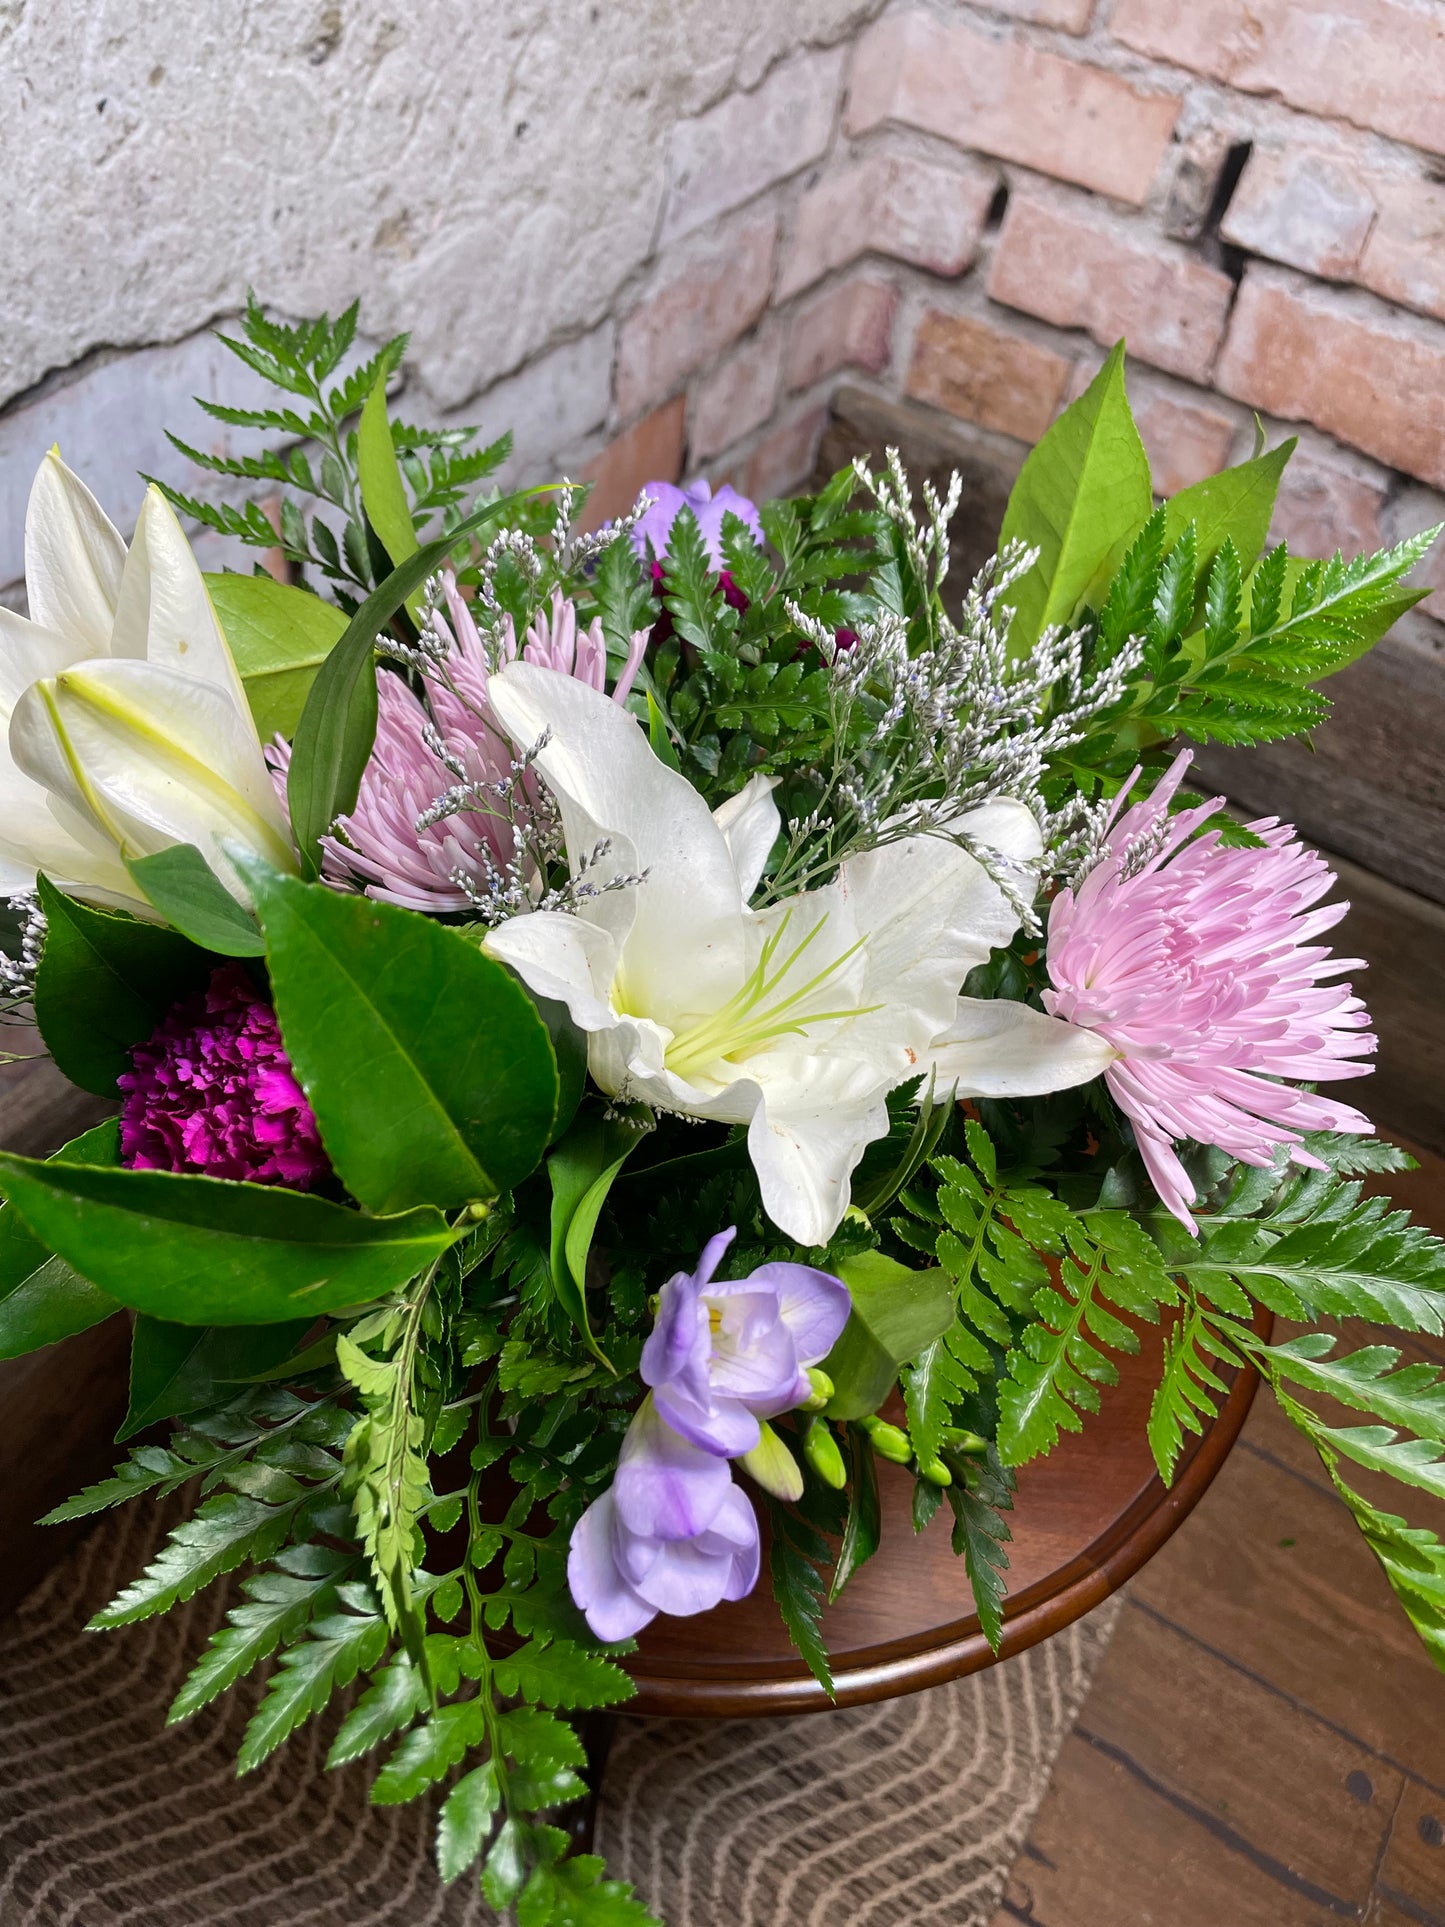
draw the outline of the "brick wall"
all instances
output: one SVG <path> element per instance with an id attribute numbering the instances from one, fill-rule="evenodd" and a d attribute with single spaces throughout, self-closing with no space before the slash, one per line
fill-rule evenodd
<path id="1" fill-rule="evenodd" d="M 1249 451 L 1258 411 L 1271 438 L 1299 433 L 1276 528 L 1305 550 L 1366 549 L 1445 517 L 1445 6 L 1438 0 L 919 0 L 765 7 L 775 57 L 755 71 L 739 55 L 720 88 L 690 78 L 639 153 L 635 197 L 651 208 L 651 240 L 634 245 L 593 317 L 561 273 L 550 310 L 532 272 L 550 199 L 540 176 L 501 277 L 449 252 L 448 310 L 508 301 L 509 276 L 523 286 L 537 346 L 506 372 L 486 366 L 488 334 L 478 335 L 470 380 L 429 315 L 409 375 L 408 409 L 517 430 L 516 475 L 559 464 L 596 481 L 595 514 L 614 513 L 649 476 L 705 472 L 762 495 L 807 477 L 840 383 L 868 400 L 945 419 L 962 458 L 1008 472 L 1123 333 L 1133 355 L 1132 393 L 1159 484 L 1172 490 Z M 30 471 L 57 429 L 72 459 L 184 472 L 159 435 L 162 424 L 196 432 L 184 397 L 222 377 L 215 350 L 196 332 L 175 345 L 82 359 L 0 413 L 0 584 L 18 572 L 19 519 Z M 400 321 L 393 230 L 379 230 L 353 251 L 352 280 L 374 284 L 377 321 Z M 1437 589 L 1400 644 L 1445 672 L 1445 554 L 1426 563 Z M 300 306 L 314 281 L 275 270 L 265 293 Z M 409 275 L 402 291 L 419 318 L 444 284 Z M 610 137 L 602 115 L 573 135 L 602 149 Z"/>

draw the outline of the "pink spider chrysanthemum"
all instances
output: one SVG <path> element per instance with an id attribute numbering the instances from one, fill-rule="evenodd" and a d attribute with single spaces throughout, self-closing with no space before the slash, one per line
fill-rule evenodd
<path id="1" fill-rule="evenodd" d="M 1050 1014 L 1100 1033 L 1119 1053 L 1104 1073 L 1112 1094 L 1132 1123 L 1140 1152 L 1163 1204 L 1193 1232 L 1194 1188 L 1173 1146 L 1177 1139 L 1197 1139 L 1251 1165 L 1268 1167 L 1285 1146 L 1297 1164 L 1319 1164 L 1300 1144 L 1302 1131 L 1372 1132 L 1363 1113 L 1282 1080 L 1318 1082 L 1358 1075 L 1372 1067 L 1355 1061 L 1375 1050 L 1367 1012 L 1347 985 L 1327 981 L 1362 961 L 1336 958 L 1313 941 L 1344 917 L 1348 903 L 1317 906 L 1335 881 L 1327 865 L 1273 817 L 1249 825 L 1266 847 L 1230 848 L 1201 826 L 1221 805 L 1217 798 L 1169 817 L 1167 807 L 1192 758 L 1184 751 L 1148 799 L 1125 812 L 1112 827 L 1108 854 L 1075 890 L 1061 890 L 1050 910 L 1046 959 L 1053 989 L 1043 994 Z"/>
<path id="2" fill-rule="evenodd" d="M 513 747 L 493 717 L 487 695 L 490 673 L 518 657 L 606 691 L 607 652 L 599 619 L 581 629 L 574 605 L 554 589 L 550 615 L 537 614 L 519 650 L 512 618 L 504 614 L 487 646 L 449 570 L 442 577 L 448 617 L 437 611 L 432 620 L 446 651 L 445 673 L 423 677 L 425 704 L 397 673 L 379 672 L 376 737 L 354 808 L 322 842 L 325 877 L 336 885 L 359 885 L 373 898 L 429 913 L 465 911 L 475 902 L 474 890 L 512 863 L 516 853 L 513 825 L 501 807 L 487 808 L 486 791 L 504 783 L 513 769 Z M 642 659 L 649 631 L 637 631 L 612 692 L 614 702 L 625 702 Z M 477 785 L 474 803 L 418 827 L 438 800 L 456 784 Z M 283 799 L 290 747 L 279 741 L 266 751 Z"/>

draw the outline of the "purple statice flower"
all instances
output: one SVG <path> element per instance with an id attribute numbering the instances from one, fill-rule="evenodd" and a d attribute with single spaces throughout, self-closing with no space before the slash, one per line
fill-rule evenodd
<path id="1" fill-rule="evenodd" d="M 1349 909 L 1343 902 L 1316 908 L 1335 880 L 1325 863 L 1273 817 L 1248 825 L 1265 847 L 1226 848 L 1214 830 L 1196 834 L 1223 802 L 1219 797 L 1169 817 L 1167 804 L 1185 775 L 1192 753 L 1185 751 L 1150 795 L 1113 824 L 1109 851 L 1075 890 L 1060 891 L 1049 911 L 1047 961 L 1052 987 L 1043 997 L 1051 1015 L 1098 1032 L 1118 1053 L 1103 1075 L 1133 1127 L 1138 1148 L 1163 1204 L 1192 1232 L 1195 1190 L 1173 1146 L 1179 1138 L 1214 1145 L 1247 1164 L 1268 1168 L 1284 1147 L 1297 1164 L 1319 1164 L 1301 1145 L 1301 1131 L 1371 1132 L 1371 1121 L 1349 1106 L 1295 1087 L 1295 1081 L 1312 1083 L 1355 1076 L 1371 1068 L 1357 1061 L 1375 1049 L 1367 1012 L 1346 984 L 1328 982 L 1361 960 L 1336 958 L 1314 941 Z"/>
<path id="2" fill-rule="evenodd" d="M 600 619 L 580 629 L 574 605 L 554 589 L 550 614 L 536 616 L 519 651 L 513 619 L 507 614 L 485 641 L 449 570 L 442 577 L 448 616 L 437 610 L 432 620 L 445 657 L 445 671 L 422 677 L 425 702 L 394 672 L 379 672 L 377 734 L 354 807 L 321 842 L 326 880 L 406 908 L 433 913 L 467 911 L 476 899 L 459 878 L 481 885 L 511 865 L 517 855 L 514 825 L 500 802 L 488 805 L 513 773 L 514 749 L 492 714 L 488 696 L 490 674 L 517 657 L 606 690 L 607 654 Z M 611 694 L 621 704 L 630 691 L 649 638 L 648 629 L 636 632 Z M 434 804 L 459 785 L 470 791 L 463 805 L 430 821 Z M 283 789 L 290 747 L 278 741 L 267 752 L 278 786 Z"/>
<path id="3" fill-rule="evenodd" d="M 688 1444 L 665 1423 L 649 1397 L 634 1418 L 625 1437 L 613 1486 L 592 1503 L 572 1531 L 568 1563 L 569 1588 L 595 1636 L 607 1642 L 630 1638 L 661 1612 L 685 1617 L 746 1596 L 757 1582 L 760 1560 L 759 1532 L 752 1505 L 734 1481 L 725 1460 Z"/>
<path id="4" fill-rule="evenodd" d="M 652 499 L 652 505 L 634 526 L 631 539 L 638 557 L 646 563 L 650 551 L 655 563 L 667 555 L 671 528 L 682 508 L 690 509 L 696 521 L 710 562 L 715 571 L 723 567 L 722 526 L 725 515 L 731 513 L 747 525 L 761 545 L 764 533 L 756 505 L 726 483 L 714 493 L 705 479 L 685 488 L 664 481 L 649 481 L 641 492 Z"/>
<path id="5" fill-rule="evenodd" d="M 742 1280 L 717 1281 L 714 1275 L 737 1232 L 731 1227 L 708 1241 L 694 1274 L 678 1273 L 661 1288 L 656 1322 L 642 1353 L 640 1371 L 665 1422 L 700 1450 L 727 1457 L 744 1455 L 760 1443 L 760 1421 L 796 1407 L 811 1393 L 806 1368 L 827 1356 L 846 1324 L 852 1303 L 846 1286 L 837 1278 L 799 1263 L 766 1263 Z"/>
<path id="6" fill-rule="evenodd" d="M 206 989 L 172 1009 L 148 1041 L 131 1049 L 132 1069 L 117 1079 L 123 1098 L 120 1126 L 121 1160 L 129 1168 L 162 1170 L 307 1189 L 326 1179 L 331 1169 L 314 1116 L 286 1055 L 274 1009 L 256 990 L 242 964 L 228 964 L 213 971 Z"/>

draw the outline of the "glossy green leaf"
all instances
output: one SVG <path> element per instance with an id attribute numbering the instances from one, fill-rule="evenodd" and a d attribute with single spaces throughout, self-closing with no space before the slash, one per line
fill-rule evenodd
<path id="1" fill-rule="evenodd" d="M 611 1187 L 629 1157 L 646 1133 L 621 1120 L 609 1124 L 590 1114 L 578 1120 L 547 1159 L 552 1189 L 550 1264 L 554 1293 L 595 1354 L 607 1363 L 591 1331 L 586 1304 L 586 1269 L 597 1221 Z"/>
<path id="2" fill-rule="evenodd" d="M 336 606 L 312 592 L 265 575 L 207 574 L 206 584 L 241 679 L 258 732 L 264 741 L 279 733 L 288 738 L 294 733 L 308 694 L 320 666 L 345 630 L 347 618 Z"/>
<path id="3" fill-rule="evenodd" d="M 1025 654 L 1047 626 L 1070 621 L 1092 584 L 1109 579 L 1128 546 L 1153 509 L 1149 465 L 1125 396 L 1123 343 L 1118 344 L 1083 395 L 1066 409 L 1029 454 L 1011 494 L 1000 537 L 1000 546 L 1015 539 L 1040 552 L 1036 565 L 1008 592 L 1016 610 L 1009 643 L 1015 653 Z"/>
<path id="4" fill-rule="evenodd" d="M 203 948 L 227 956 L 246 957 L 263 955 L 264 945 L 256 923 L 225 888 L 194 845 L 178 844 L 146 857 L 127 861 L 126 868 L 143 895 L 175 929 Z"/>
<path id="5" fill-rule="evenodd" d="M 358 427 L 357 464 L 364 509 L 394 566 L 415 553 L 419 545 L 407 495 L 397 458 L 386 408 L 386 370 L 382 370 L 363 407 Z"/>
<path id="6" fill-rule="evenodd" d="M 11 1204 L 0 1208 L 0 1359 L 21 1356 L 95 1326 L 122 1309 L 118 1301 L 97 1288 L 42 1243 Z M 117 1120 L 110 1119 L 81 1135 L 56 1152 L 51 1162 L 115 1165 L 119 1154 Z"/>
<path id="7" fill-rule="evenodd" d="M 116 1078 L 129 1067 L 129 1048 L 149 1037 L 170 1009 L 205 983 L 215 960 L 179 933 L 120 914 L 103 911 L 62 894 L 42 874 L 36 888 L 48 923 L 35 988 L 36 1018 L 43 1037 L 59 1069 L 79 1087 L 108 1097 L 116 1094 Z"/>
<path id="8" fill-rule="evenodd" d="M 253 1327 L 205 1327 L 173 1323 L 142 1314 L 136 1320 L 132 1337 L 129 1407 L 116 1440 L 122 1441 L 159 1419 L 183 1416 L 223 1401 L 254 1375 L 269 1372 L 296 1351 L 315 1321 L 310 1318 Z"/>
<path id="9" fill-rule="evenodd" d="M 830 1418 L 857 1419 L 875 1412 L 895 1383 L 900 1368 L 946 1330 L 954 1318 L 954 1284 L 942 1268 L 912 1269 L 875 1250 L 841 1260 L 836 1270 L 851 1292 L 853 1304 L 847 1327 L 823 1365 L 836 1390 L 826 1409 Z"/>
<path id="10" fill-rule="evenodd" d="M 1296 445 L 1296 438 L 1290 438 L 1264 455 L 1206 478 L 1174 495 L 1165 504 L 1165 547 L 1171 547 L 1191 521 L 1195 526 L 1198 574 L 1204 578 L 1226 541 L 1231 541 L 1245 573 L 1251 570 L 1265 547 L 1281 475 Z"/>
<path id="11" fill-rule="evenodd" d="M 377 708 L 374 656 L 375 639 L 416 590 L 448 560 L 460 540 L 505 517 L 538 490 L 517 492 L 474 510 L 445 535 L 415 551 L 366 598 L 317 673 L 296 729 L 287 787 L 293 829 L 304 867 L 311 876 L 319 873 L 319 841 L 337 818 L 353 809 L 375 736 Z"/>
<path id="12" fill-rule="evenodd" d="M 829 1589 L 829 1603 L 836 1601 L 854 1572 L 879 1549 L 882 1534 L 880 1499 L 876 1464 L 872 1442 L 857 1425 L 848 1427 L 849 1463 L 848 1476 L 849 1511 L 837 1562 Z"/>
<path id="13" fill-rule="evenodd" d="M 423 1208 L 392 1217 L 370 1217 L 323 1199 L 282 1189 L 166 1172 L 69 1166 L 0 1153 L 0 1183 L 35 1235 L 117 1301 L 160 1318 L 191 1325 L 276 1323 L 369 1302 L 403 1284 L 447 1250 L 453 1235 L 438 1211 Z"/>
<path id="14" fill-rule="evenodd" d="M 453 1209 L 510 1188 L 536 1168 L 550 1136 L 559 1092 L 556 1065 L 545 1023 L 513 976 L 469 939 L 419 914 L 301 882 L 252 865 L 246 872 L 265 929 L 272 988 L 288 1053 L 317 1117 L 329 1154 L 348 1188 L 369 1210 L 394 1211 L 425 1202 Z"/>

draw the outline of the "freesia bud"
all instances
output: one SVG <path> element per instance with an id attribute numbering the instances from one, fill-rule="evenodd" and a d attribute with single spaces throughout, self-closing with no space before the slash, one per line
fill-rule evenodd
<path id="1" fill-rule="evenodd" d="M 870 1439 L 876 1452 L 885 1459 L 900 1465 L 909 1464 L 913 1457 L 913 1448 L 907 1433 L 874 1414 L 860 1421 L 861 1426 Z"/>
<path id="2" fill-rule="evenodd" d="M 951 1486 L 953 1482 L 953 1475 L 939 1457 L 934 1457 L 928 1460 L 919 1460 L 919 1472 L 924 1479 L 937 1486 L 944 1488 Z"/>
<path id="3" fill-rule="evenodd" d="M 770 1425 L 763 1421 L 760 1425 L 760 1437 L 758 1445 L 740 1457 L 738 1463 L 762 1488 L 781 1500 L 792 1502 L 801 1497 L 804 1487 L 802 1472 L 788 1447 Z"/>
<path id="4" fill-rule="evenodd" d="M 809 1398 L 803 1401 L 800 1409 L 810 1412 L 821 1411 L 834 1396 L 835 1386 L 830 1376 L 819 1367 L 808 1367 L 806 1375 L 812 1389 Z"/>
<path id="5" fill-rule="evenodd" d="M 946 1429 L 943 1436 L 947 1444 L 955 1451 L 972 1456 L 981 1456 L 987 1453 L 990 1442 L 979 1433 L 959 1428 L 951 1427 Z"/>
<path id="6" fill-rule="evenodd" d="M 825 1483 L 834 1489 L 840 1490 L 846 1485 L 846 1469 L 835 1437 L 826 1422 L 814 1416 L 808 1422 L 803 1439 L 804 1454 L 812 1468 Z"/>

